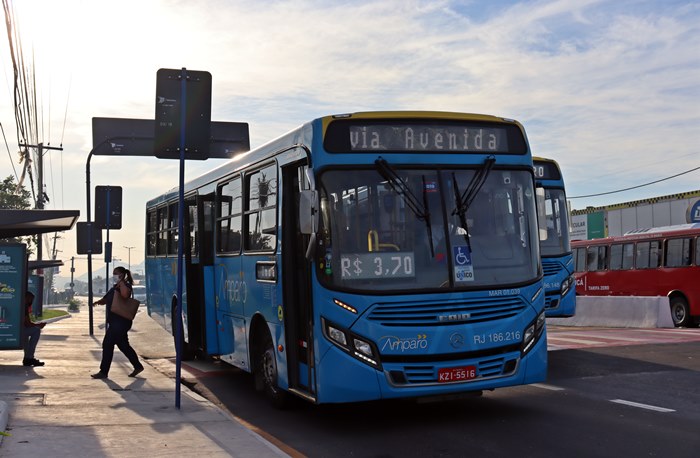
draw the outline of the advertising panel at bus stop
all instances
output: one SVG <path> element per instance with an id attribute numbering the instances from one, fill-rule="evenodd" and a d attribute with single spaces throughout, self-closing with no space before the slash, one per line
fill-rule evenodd
<path id="1" fill-rule="evenodd" d="M 15 244 L 0 244 L 0 350 L 22 349 L 21 336 L 23 331 L 24 311 L 24 297 L 26 286 L 27 263 L 26 245 L 13 243 Z"/>

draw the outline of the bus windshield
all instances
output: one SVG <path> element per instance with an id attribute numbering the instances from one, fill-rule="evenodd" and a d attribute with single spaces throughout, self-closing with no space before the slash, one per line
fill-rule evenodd
<path id="1" fill-rule="evenodd" d="M 571 252 L 568 222 L 568 214 L 564 189 L 546 189 L 545 194 L 545 207 L 547 230 L 547 238 L 541 241 L 541 252 L 542 256 L 559 256 L 563 254 Z"/>
<path id="2" fill-rule="evenodd" d="M 320 176 L 322 225 L 320 235 L 322 262 L 318 263 L 318 276 L 327 287 L 347 290 L 398 292 L 436 288 L 470 288 L 499 287 L 531 281 L 537 277 L 539 252 L 532 176 L 528 171 L 491 169 L 490 165 L 485 169 L 424 169 L 391 168 L 391 175 L 381 168 L 330 170 Z"/>

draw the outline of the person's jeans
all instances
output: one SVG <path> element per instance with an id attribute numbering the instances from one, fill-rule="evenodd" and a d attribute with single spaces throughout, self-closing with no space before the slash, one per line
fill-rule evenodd
<path id="1" fill-rule="evenodd" d="M 100 366 L 100 371 L 105 374 L 109 373 L 113 357 L 115 344 L 129 360 L 135 369 L 142 366 L 135 351 L 130 345 L 128 339 L 128 332 L 132 325 L 131 321 L 115 319 L 109 322 L 103 341 L 102 346 L 103 351 L 102 356 L 102 360 Z"/>
<path id="2" fill-rule="evenodd" d="M 24 359 L 29 360 L 34 359 L 35 352 L 41 333 L 41 329 L 38 327 L 25 327 L 24 330 L 23 344 L 24 352 Z"/>

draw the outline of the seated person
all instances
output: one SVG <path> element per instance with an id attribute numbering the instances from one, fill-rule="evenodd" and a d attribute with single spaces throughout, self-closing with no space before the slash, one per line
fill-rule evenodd
<path id="1" fill-rule="evenodd" d="M 31 306 L 35 297 L 32 292 L 27 291 L 25 295 L 24 335 L 23 340 L 24 355 L 23 364 L 25 366 L 44 366 L 44 362 L 40 361 L 34 357 L 36 348 L 41 335 L 41 331 L 44 327 L 46 323 L 35 323 L 31 318 Z"/>

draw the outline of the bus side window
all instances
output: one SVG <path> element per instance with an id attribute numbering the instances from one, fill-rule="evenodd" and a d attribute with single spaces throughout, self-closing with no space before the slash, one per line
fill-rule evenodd
<path id="1" fill-rule="evenodd" d="M 623 244 L 613 244 L 610 249 L 610 270 L 621 270 L 622 266 L 623 258 Z"/>
<path id="2" fill-rule="evenodd" d="M 148 211 L 147 218 L 147 256 L 153 256 L 157 255 L 156 246 L 158 235 L 157 214 L 155 209 L 153 209 Z"/>
<path id="3" fill-rule="evenodd" d="M 595 246 L 591 247 L 588 247 L 587 258 L 587 271 L 599 271 L 607 269 L 607 246 Z"/>
<path id="4" fill-rule="evenodd" d="M 650 249 L 649 268 L 656 268 L 661 266 L 661 256 L 662 252 L 661 247 L 661 241 L 652 241 L 650 244 Z"/>
<path id="5" fill-rule="evenodd" d="M 587 270 L 590 271 L 595 271 L 597 266 L 597 247 L 588 247 L 587 252 Z"/>
<path id="6" fill-rule="evenodd" d="M 634 256 L 634 243 L 627 243 L 623 245 L 622 270 L 628 270 L 633 268 Z"/>
<path id="7" fill-rule="evenodd" d="M 598 270 L 607 270 L 608 268 L 608 255 L 607 257 L 608 247 L 606 246 L 600 246 L 599 248 L 598 263 Z"/>
<path id="8" fill-rule="evenodd" d="M 681 267 L 690 265 L 691 256 L 690 245 L 690 239 L 671 239 L 666 241 L 666 249 L 664 259 L 664 267 Z"/>
<path id="9" fill-rule="evenodd" d="M 157 251 L 156 249 L 158 255 L 167 255 L 168 224 L 167 213 L 167 208 L 166 206 L 158 208 L 157 213 L 157 228 L 158 232 L 157 237 Z"/>
<path id="10" fill-rule="evenodd" d="M 649 242 L 637 242 L 637 255 L 636 268 L 656 268 L 660 266 L 661 256 L 660 241 L 653 241 Z"/>
<path id="11" fill-rule="evenodd" d="M 575 272 L 586 272 L 586 248 L 577 248 L 575 255 Z"/>
<path id="12" fill-rule="evenodd" d="M 636 259 L 635 268 L 639 269 L 649 268 L 649 256 L 650 242 L 638 242 L 636 246 Z"/>
<path id="13" fill-rule="evenodd" d="M 171 255 L 177 255 L 178 251 L 178 227 L 179 223 L 178 218 L 178 203 L 171 203 L 168 208 L 168 233 L 167 237 L 168 243 L 167 253 Z"/>
<path id="14" fill-rule="evenodd" d="M 217 219 L 217 253 L 231 253 L 236 254 L 240 252 L 242 236 L 241 234 L 242 216 L 242 188 L 240 175 L 234 178 L 234 179 L 220 187 L 218 191 L 219 197 L 219 201 Z"/>

